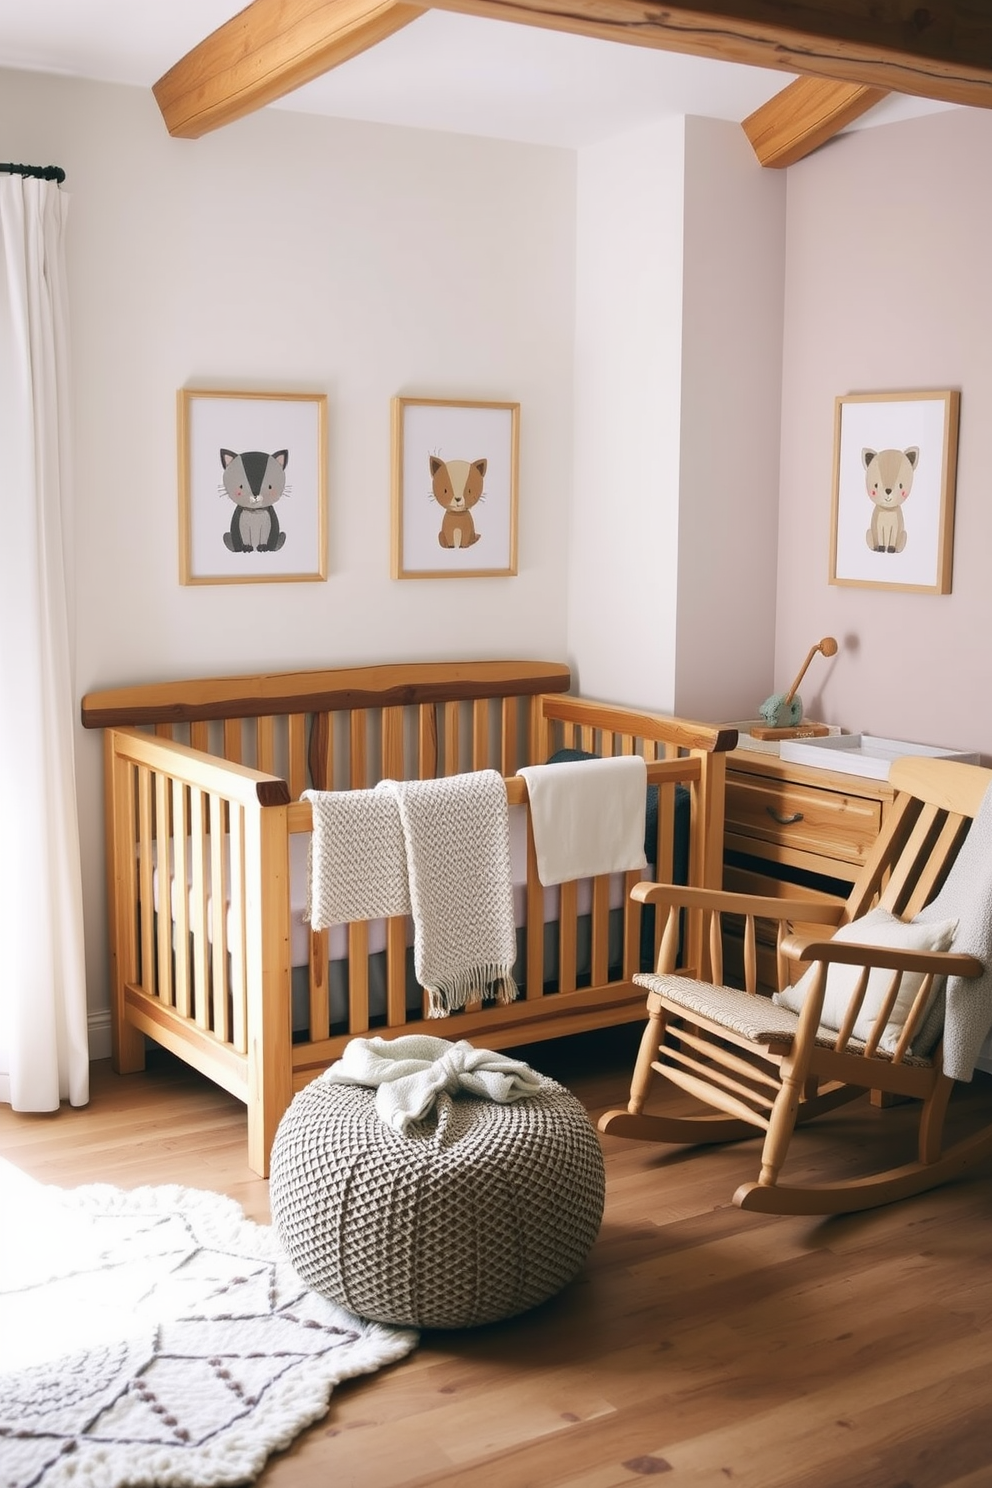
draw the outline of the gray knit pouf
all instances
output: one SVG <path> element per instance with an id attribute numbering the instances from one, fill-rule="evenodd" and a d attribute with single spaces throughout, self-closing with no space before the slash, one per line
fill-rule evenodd
<path id="1" fill-rule="evenodd" d="M 598 1138 L 580 1101 L 554 1081 L 544 1076 L 538 1094 L 505 1104 L 466 1094 L 439 1094 L 432 1110 L 403 1135 L 386 1125 L 377 1114 L 374 1090 L 316 1079 L 296 1095 L 278 1127 L 271 1158 L 270 1197 L 274 1226 L 296 1270 L 306 1284 L 361 1317 L 396 1325 L 448 1329 L 476 1326 L 521 1313 L 554 1295 L 578 1273 L 598 1233 L 604 1207 L 605 1171 Z"/>

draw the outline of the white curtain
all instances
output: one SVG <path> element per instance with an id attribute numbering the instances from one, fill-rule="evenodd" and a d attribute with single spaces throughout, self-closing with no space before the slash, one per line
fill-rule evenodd
<path id="1" fill-rule="evenodd" d="M 0 499 L 0 1099 L 22 1111 L 51 1111 L 65 1099 L 78 1106 L 88 1101 L 88 1058 L 81 878 L 73 755 L 74 693 L 69 627 L 70 481 L 67 292 L 64 245 L 68 200 L 55 182 L 0 173 Z"/>

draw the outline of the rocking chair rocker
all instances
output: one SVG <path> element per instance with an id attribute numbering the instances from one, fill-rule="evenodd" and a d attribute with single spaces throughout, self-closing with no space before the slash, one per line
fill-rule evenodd
<path id="1" fill-rule="evenodd" d="M 955 1078 L 969 1079 L 992 1016 L 992 770 L 948 760 L 912 757 L 896 761 L 889 776 L 898 793 L 865 865 L 844 905 L 644 883 L 634 886 L 633 897 L 668 913 L 655 972 L 634 977 L 647 990 L 648 1021 L 639 1047 L 627 1110 L 610 1110 L 598 1122 L 603 1133 L 677 1144 L 726 1143 L 765 1133 L 759 1177 L 737 1188 L 733 1202 L 745 1209 L 768 1213 L 831 1214 L 865 1209 L 900 1199 L 945 1182 L 992 1153 L 992 1123 L 951 1147 L 943 1147 L 943 1127 Z M 921 1100 L 917 1157 L 903 1166 L 833 1185 L 793 1185 L 779 1180 L 795 1127 L 870 1091 Z M 702 912 L 712 983 L 673 974 L 682 908 Z M 721 914 L 744 916 L 744 991 L 722 985 Z M 757 994 L 756 918 L 777 920 L 777 998 Z M 710 1108 L 697 1116 L 668 1116 L 644 1110 L 657 1074 Z M 795 986 L 789 986 L 788 969 L 795 961 L 812 963 Z"/>

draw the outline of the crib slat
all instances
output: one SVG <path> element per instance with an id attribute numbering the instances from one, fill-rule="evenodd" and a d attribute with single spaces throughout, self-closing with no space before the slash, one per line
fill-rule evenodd
<path id="1" fill-rule="evenodd" d="M 190 746 L 204 752 L 209 752 L 209 724 L 204 720 L 195 720 L 190 725 Z"/>
<path id="2" fill-rule="evenodd" d="M 231 1023 L 231 1043 L 239 1053 L 246 1054 L 248 1045 L 247 1028 L 247 957 L 245 907 L 245 843 L 244 810 L 243 806 L 231 804 L 230 809 L 230 900 L 231 904 L 229 945 L 230 961 Z"/>
<path id="3" fill-rule="evenodd" d="M 546 761 L 552 751 L 553 723 L 545 712 L 544 704 L 545 698 L 539 697 L 526 697 L 522 700 L 527 711 L 527 728 L 526 735 L 530 752 L 528 761 L 538 763 Z"/>
<path id="4" fill-rule="evenodd" d="M 139 851 L 134 839 L 137 808 L 137 771 L 130 763 L 124 762 L 116 774 L 123 777 L 124 787 L 121 795 L 120 810 L 117 824 L 120 843 L 116 853 L 120 860 L 122 877 L 121 892 L 131 909 L 122 928 L 124 951 L 121 970 L 126 980 L 137 981 L 139 976 L 138 915 L 140 901 L 139 888 Z M 112 749 L 112 741 L 107 747 Z"/>
<path id="5" fill-rule="evenodd" d="M 405 780 L 404 763 L 404 747 L 403 732 L 404 715 L 402 707 L 387 707 L 382 710 L 382 742 L 383 778 L 398 780 Z"/>
<path id="6" fill-rule="evenodd" d="M 350 788 L 355 789 L 363 789 L 368 785 L 367 734 L 367 709 L 354 709 L 350 716 Z"/>
<path id="7" fill-rule="evenodd" d="M 243 763 L 243 732 L 241 719 L 225 718 L 223 726 L 223 737 L 224 757 L 232 763 Z"/>
<path id="8" fill-rule="evenodd" d="M 502 700 L 501 715 L 501 752 L 500 769 L 502 774 L 507 775 L 515 773 L 517 766 L 517 725 L 518 721 L 517 698 L 509 697 Z"/>
<path id="9" fill-rule="evenodd" d="M 329 949 L 329 932 L 325 929 L 311 931 L 309 939 L 309 1037 L 311 1041 L 330 1037 L 330 1003 L 328 977 Z"/>
<path id="10" fill-rule="evenodd" d="M 308 752 L 308 762 L 311 783 L 314 789 L 325 790 L 333 789 L 334 773 L 334 761 L 333 730 L 331 717 L 325 712 L 315 713 L 312 719 Z"/>
<path id="11" fill-rule="evenodd" d="M 204 814 L 205 806 L 203 790 L 198 787 L 190 787 L 190 837 L 192 848 L 191 898 L 192 964 L 192 982 L 194 1017 L 198 1026 L 205 1029 L 209 1026 L 209 970 L 207 934 L 207 897 L 208 889 L 206 872 L 207 850 Z"/>
<path id="12" fill-rule="evenodd" d="M 348 929 L 349 1017 L 349 1032 L 354 1035 L 366 1033 L 369 1027 L 368 925 L 368 921 L 350 922 Z"/>
<path id="13" fill-rule="evenodd" d="M 593 986 L 607 983 L 609 972 L 610 881 L 608 875 L 599 875 L 593 881 L 591 916 L 591 974 Z"/>
<path id="14" fill-rule="evenodd" d="M 138 774 L 138 819 L 140 863 L 140 923 L 141 945 L 141 979 L 143 987 L 152 994 L 156 992 L 154 920 L 152 807 L 152 776 L 148 768 L 140 768 Z"/>
<path id="15" fill-rule="evenodd" d="M 488 738 L 489 716 L 489 703 L 487 699 L 477 699 L 473 704 L 472 715 L 472 769 L 477 770 L 487 769 L 489 761 L 489 742 Z"/>
<path id="16" fill-rule="evenodd" d="M 652 845 L 652 858 L 655 864 L 655 877 L 657 881 L 668 883 L 673 882 L 674 866 L 675 805 L 675 789 L 673 785 L 660 784 L 658 788 L 658 827 L 656 840 Z"/>
<path id="17" fill-rule="evenodd" d="M 307 760 L 306 737 L 306 715 L 297 713 L 289 715 L 287 723 L 288 769 L 289 778 L 288 782 L 291 800 L 298 800 L 307 784 L 306 776 Z"/>
<path id="18" fill-rule="evenodd" d="M 544 971 L 543 890 L 538 877 L 537 858 L 530 812 L 528 808 L 527 817 L 526 968 L 526 984 L 525 995 L 528 1000 L 540 998 L 543 994 Z"/>
<path id="19" fill-rule="evenodd" d="M 211 917 L 210 937 L 212 958 L 211 1023 L 214 1033 L 224 1042 L 228 1041 L 230 1033 L 227 992 L 227 875 L 224 862 L 225 838 L 223 827 L 223 802 L 212 792 L 209 796 Z"/>
<path id="20" fill-rule="evenodd" d="M 172 931 L 175 950 L 175 1006 L 180 1016 L 189 1019 L 191 1008 L 189 966 L 189 882 L 187 852 L 189 825 L 186 792 L 181 782 L 174 779 L 172 783 L 172 819 L 174 902 Z M 162 895 L 169 895 L 160 872 L 159 883 L 160 918 L 167 900 Z"/>
<path id="21" fill-rule="evenodd" d="M 418 754 L 417 769 L 420 780 L 436 778 L 438 758 L 437 725 L 435 708 L 433 704 L 420 704 L 418 711 Z"/>
<path id="22" fill-rule="evenodd" d="M 560 885 L 559 933 L 559 973 L 558 980 L 559 992 L 573 992 L 577 987 L 577 961 L 576 952 L 577 930 L 577 881 L 573 880 Z"/>
<path id="23" fill-rule="evenodd" d="M 450 701 L 443 704 L 444 730 L 444 776 L 451 776 L 459 772 L 459 703 Z"/>
<path id="24" fill-rule="evenodd" d="M 256 757 L 255 768 L 270 773 L 275 773 L 275 718 L 271 715 L 260 715 L 256 721 Z"/>
<path id="25" fill-rule="evenodd" d="M 165 776 L 156 772 L 154 779 L 156 862 L 158 866 L 159 901 L 156 919 L 157 933 L 157 950 L 156 985 L 158 998 L 167 1006 L 173 1006 L 172 947 L 172 919 L 169 901 L 170 820 L 168 782 Z"/>
<path id="26" fill-rule="evenodd" d="M 406 1021 L 406 921 L 403 916 L 389 918 L 386 928 L 386 945 L 387 967 L 386 989 L 387 1005 L 386 1014 L 388 1027 L 402 1027 Z"/>

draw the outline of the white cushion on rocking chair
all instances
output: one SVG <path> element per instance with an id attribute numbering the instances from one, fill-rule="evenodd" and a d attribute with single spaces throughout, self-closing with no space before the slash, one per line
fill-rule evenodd
<path id="1" fill-rule="evenodd" d="M 950 948 L 957 929 L 957 919 L 924 924 L 917 920 L 906 922 L 878 907 L 866 915 L 839 928 L 830 939 L 840 942 L 849 942 L 908 951 L 945 951 Z M 859 966 L 835 963 L 829 969 L 820 1026 L 836 1031 L 840 1028 L 861 973 Z M 903 975 L 897 996 L 878 1046 L 883 1052 L 894 1052 L 907 1017 L 924 978 L 922 973 L 908 972 Z M 876 968 L 871 972 L 861 1009 L 853 1030 L 854 1039 L 866 1041 L 894 974 L 888 969 Z M 817 971 L 814 964 L 796 984 L 773 996 L 774 1003 L 796 1013 L 800 1012 Z"/>

